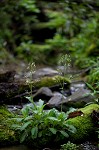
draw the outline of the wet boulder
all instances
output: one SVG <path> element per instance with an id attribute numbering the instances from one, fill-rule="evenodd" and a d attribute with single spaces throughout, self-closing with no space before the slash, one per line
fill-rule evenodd
<path id="1" fill-rule="evenodd" d="M 54 92 L 53 95 L 49 101 L 48 100 L 47 106 L 51 107 L 55 107 L 59 106 L 60 103 L 62 103 L 62 101 L 66 101 L 66 97 L 62 94 L 58 92 Z"/>
<path id="2" fill-rule="evenodd" d="M 65 89 L 67 86 L 67 90 L 69 87 L 71 82 L 69 78 L 63 77 L 64 76 L 54 75 L 56 76 L 49 77 L 49 76 L 47 77 L 43 77 L 39 79 L 35 80 L 33 80 L 32 84 L 35 90 L 36 89 L 37 89 L 41 87 L 47 87 L 54 88 L 52 87 L 59 85 L 62 89 L 61 85 L 64 83 L 65 85 Z"/>
<path id="3" fill-rule="evenodd" d="M 98 111 L 99 111 L 99 105 L 97 104 L 91 104 L 83 108 L 79 109 L 78 110 L 84 113 L 83 114 L 83 115 L 72 118 L 70 118 L 65 122 L 71 125 L 75 126 L 77 131 L 73 134 L 71 134 L 69 138 L 70 138 L 70 141 L 74 142 L 78 142 L 81 143 L 79 142 L 89 141 L 87 140 L 93 137 L 94 137 L 95 140 L 95 137 L 97 141 L 98 140 L 97 137 L 96 132 L 96 128 L 97 130 L 95 122 L 93 122 L 91 114 L 92 114 L 93 110 Z M 92 140 L 94 139 L 90 139 Z"/>
<path id="4" fill-rule="evenodd" d="M 41 87 L 33 96 L 33 100 L 36 101 L 40 99 L 45 100 L 43 101 L 48 101 L 53 95 L 52 91 L 50 91 L 52 90 L 47 87 Z"/>
<path id="5" fill-rule="evenodd" d="M 64 95 L 60 95 L 62 96 L 58 95 L 53 97 L 48 101 L 48 106 L 53 107 L 61 105 L 64 105 L 65 107 L 69 106 L 67 107 L 73 107 L 77 108 L 82 107 L 86 104 L 90 102 L 93 102 L 91 101 L 95 98 L 91 95 L 90 90 L 85 89 L 81 87 L 82 88 L 80 88 L 71 95 L 67 97 L 64 97 Z"/>

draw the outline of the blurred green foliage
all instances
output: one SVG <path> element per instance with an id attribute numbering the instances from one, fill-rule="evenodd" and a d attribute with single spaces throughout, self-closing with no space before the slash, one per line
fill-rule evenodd
<path id="1" fill-rule="evenodd" d="M 98 91 L 98 95 L 99 95 L 99 56 L 96 61 L 94 63 L 93 67 L 91 68 L 90 73 L 88 77 L 88 83 L 90 83 L 93 87 L 94 89 Z M 99 96 L 98 96 L 98 97 L 99 97 Z"/>
<path id="2" fill-rule="evenodd" d="M 0 20 L 2 20 L 0 23 L 0 50 L 3 51 L 4 49 L 10 52 L 19 58 L 24 59 L 29 61 L 33 59 L 36 63 L 43 63 L 47 62 L 57 63 L 58 56 L 64 53 L 70 53 L 75 59 L 75 64 L 81 68 L 85 68 L 91 66 L 96 59 L 99 54 L 99 15 L 98 6 L 99 8 L 99 1 L 89 0 L 80 0 L 82 1 L 74 0 L 67 0 L 49 1 L 47 2 L 43 0 L 38 1 L 34 0 L 20 0 L 16 1 L 10 0 L 2 0 L 0 3 Z M 0 53 L 0 59 L 2 56 Z M 51 59 L 48 58 L 51 57 Z"/>
<path id="3" fill-rule="evenodd" d="M 35 0 L 20 0 L 16 1 L 10 0 L 5 0 L 0 2 L 0 35 L 0 47 L 1 51 L 3 46 L 4 47 L 8 50 L 11 51 L 11 49 L 14 53 L 15 48 L 24 40 L 30 40 L 31 24 L 36 21 L 37 21 L 37 19 L 36 15 L 39 11 L 40 10 L 36 7 Z"/>

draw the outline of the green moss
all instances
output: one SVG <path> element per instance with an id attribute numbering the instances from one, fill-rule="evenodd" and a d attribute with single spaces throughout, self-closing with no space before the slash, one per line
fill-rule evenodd
<path id="1" fill-rule="evenodd" d="M 14 117 L 14 114 L 13 114 L 6 109 L 6 107 L 2 106 L 0 108 L 0 146 L 9 145 L 13 144 L 17 142 L 18 142 L 18 135 L 16 135 L 15 131 L 12 130 L 11 127 L 14 122 L 15 121 L 9 120 Z"/>
<path id="2" fill-rule="evenodd" d="M 91 118 L 90 115 L 91 114 L 93 110 L 97 110 L 99 109 L 99 105 L 95 104 L 91 104 L 91 105 L 84 107 L 86 108 L 79 109 L 85 114 L 82 116 L 78 116 L 74 118 L 71 118 L 67 120 L 67 123 L 72 125 L 76 127 L 77 130 L 76 133 L 70 135 L 70 140 L 74 142 L 77 142 L 84 141 L 88 138 L 93 134 L 95 133 L 95 127 L 94 123 L 93 123 Z"/>
<path id="3" fill-rule="evenodd" d="M 44 77 L 39 80 L 37 80 L 33 82 L 33 86 L 38 88 L 46 86 L 49 87 L 59 84 L 61 85 L 63 82 L 67 84 L 67 88 L 69 86 L 70 82 L 70 80 L 68 78 L 60 76 L 56 75 L 58 76 L 50 77 Z"/>
<path id="4" fill-rule="evenodd" d="M 99 109 L 99 105 L 97 104 L 93 104 L 89 105 L 85 107 L 80 109 L 83 113 L 87 115 L 92 113 L 93 110 L 98 110 Z"/>
<path id="5" fill-rule="evenodd" d="M 7 107 L 1 106 L 0 107 L 0 120 L 1 122 L 3 117 L 4 118 L 12 116 L 12 114 L 5 108 Z"/>

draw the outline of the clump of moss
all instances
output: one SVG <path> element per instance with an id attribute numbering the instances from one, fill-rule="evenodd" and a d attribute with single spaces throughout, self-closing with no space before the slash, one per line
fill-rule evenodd
<path id="1" fill-rule="evenodd" d="M 63 82 L 67 84 L 67 88 L 70 84 L 70 80 L 68 78 L 60 76 L 55 76 L 53 77 L 44 77 L 39 80 L 35 80 L 33 83 L 33 86 L 38 88 L 46 86 L 47 87 L 49 87 L 59 84 L 61 85 Z"/>
<path id="2" fill-rule="evenodd" d="M 84 114 L 89 115 L 91 114 L 93 110 L 99 110 L 99 105 L 95 104 L 90 104 L 92 105 L 89 105 L 85 107 L 80 109 Z"/>
<path id="3" fill-rule="evenodd" d="M 0 108 L 0 146 L 10 145 L 15 143 L 18 142 L 18 138 L 19 139 L 15 132 L 15 131 L 12 130 L 11 127 L 14 122 L 10 119 L 14 117 L 14 114 L 8 111 L 6 107 L 2 106 Z"/>
<path id="4" fill-rule="evenodd" d="M 86 106 L 85 108 L 79 109 L 85 114 L 82 116 L 76 116 L 78 117 L 68 119 L 67 122 L 69 124 L 71 124 L 76 127 L 77 130 L 76 133 L 70 135 L 70 141 L 77 142 L 85 141 L 87 138 L 90 138 L 90 135 L 94 133 L 95 133 L 94 123 L 93 123 L 91 118 L 91 114 L 93 110 L 97 110 L 99 109 L 99 105 L 95 104 L 90 104 L 92 105 Z"/>

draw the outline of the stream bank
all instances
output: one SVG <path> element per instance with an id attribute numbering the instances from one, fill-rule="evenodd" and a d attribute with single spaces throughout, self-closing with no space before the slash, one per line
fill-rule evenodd
<path id="1" fill-rule="evenodd" d="M 63 111 L 67 111 L 69 107 L 71 107 L 75 108 L 76 114 L 76 116 L 73 112 L 71 117 L 70 115 L 70 119 L 66 121 L 69 122 L 71 122 L 72 125 L 74 121 L 75 122 L 74 125 L 76 125 L 76 121 L 79 122 L 77 126 L 76 126 L 79 130 L 78 129 L 79 134 L 75 134 L 75 138 L 78 142 L 80 138 L 81 142 L 86 136 L 88 134 L 84 134 L 84 132 L 86 133 L 86 131 L 91 134 L 95 133 L 94 132 L 93 127 L 90 128 L 90 123 L 91 123 L 94 124 L 91 126 L 95 125 L 94 122 L 90 122 L 91 120 L 87 118 L 85 116 L 86 120 L 86 121 L 80 118 L 84 112 L 83 111 L 84 107 L 85 109 L 85 105 L 91 102 L 93 102 L 94 98 L 91 94 L 90 92 L 91 92 L 86 85 L 84 81 L 79 78 L 80 80 L 77 81 L 77 77 L 75 81 L 70 81 L 68 78 L 56 78 L 58 74 L 59 75 L 58 71 L 51 68 L 46 67 L 39 70 L 40 69 L 38 69 L 33 76 L 33 79 L 31 80 L 35 80 L 35 77 L 37 77 L 35 86 L 39 88 L 35 89 L 34 88 L 33 94 L 32 92 L 34 98 L 35 104 L 40 99 L 44 100 L 44 102 L 46 105 L 47 106 L 46 109 L 50 109 L 55 108 L 59 110 L 59 112 L 61 108 L 60 105 L 62 102 L 63 106 Z M 21 108 L 23 108 L 29 105 L 29 104 L 28 100 L 27 102 L 24 96 L 27 96 L 29 91 L 24 94 L 24 89 L 22 94 L 18 92 L 18 97 L 15 97 L 15 104 L 14 102 L 14 98 L 12 99 L 13 103 L 12 105 L 11 99 L 2 102 L 3 106 L 5 103 L 3 102 L 8 102 L 6 104 L 8 110 L 10 111 L 10 113 L 14 113 L 14 115 L 20 113 Z M 95 109 L 96 111 L 99 109 L 98 105 L 93 104 L 93 105 L 92 109 L 90 104 L 89 107 L 91 111 L 92 112 L 89 111 L 87 112 L 91 114 Z M 95 148 L 94 147 L 94 145 L 92 146 L 89 141 L 89 144 L 86 140 L 85 144 L 83 144 L 83 150 L 85 150 L 84 147 L 85 145 L 85 147 L 89 146 L 91 150 L 91 147 Z M 84 127 L 84 130 L 81 134 L 80 122 L 83 126 L 85 125 L 85 121 L 86 123 L 86 127 Z M 62 81 L 62 84 L 64 80 L 64 90 L 61 90 L 61 88 L 60 84 Z M 21 105 L 19 105 L 20 96 L 21 96 L 21 100 L 24 99 L 21 102 Z M 17 75 L 18 74 L 14 74 L 15 78 L 20 79 Z M 74 136 L 72 137 L 71 135 L 71 142 L 74 138 Z M 83 138 L 79 137 L 78 136 L 82 135 L 82 137 L 84 136 L 84 138 Z M 87 110 L 84 110 L 86 115 L 87 111 Z M 13 79 L 13 84 L 14 82 L 16 79 Z M 26 80 L 22 80 L 22 82 L 20 81 L 22 83 Z M 40 83 L 38 85 L 40 86 L 37 86 L 37 82 L 38 83 Z M 8 83 L 10 85 L 12 81 Z M 37 80 L 39 77 L 39 82 Z M 11 133 L 12 132 L 13 134 L 13 131 L 9 132 Z M 57 79 L 55 82 L 55 79 L 55 78 Z M 58 82 L 56 82 L 56 81 L 60 81 Z M 9 116 L 11 114 L 7 115 Z M 78 121 L 76 119 L 77 117 Z M 74 141 L 72 142 L 77 142 L 75 141 Z M 12 150 L 13 148 L 13 147 L 11 148 Z M 26 147 L 25 147 L 23 148 L 28 148 Z M 64 100 L 63 98 L 64 95 Z M 15 147 L 14 148 L 18 148 L 16 147 Z M 87 124 L 88 121 L 88 125 Z"/>

